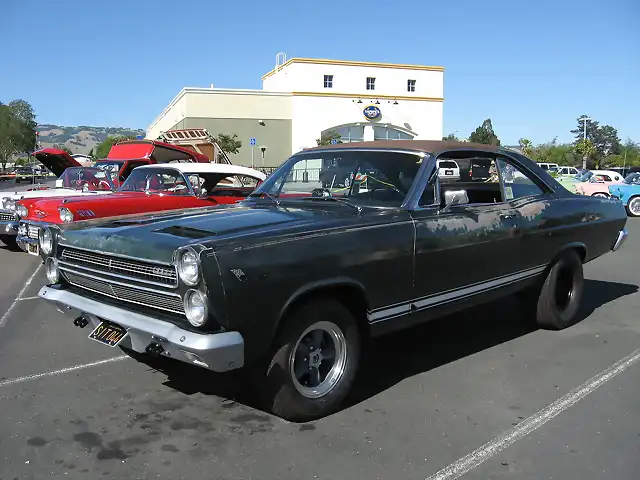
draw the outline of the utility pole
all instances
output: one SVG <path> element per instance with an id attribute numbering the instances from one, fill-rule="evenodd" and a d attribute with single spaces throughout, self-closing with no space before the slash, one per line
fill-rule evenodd
<path id="1" fill-rule="evenodd" d="M 588 121 L 592 120 L 590 119 L 592 118 L 584 116 L 586 117 L 582 117 L 578 120 L 581 122 L 584 122 L 583 127 L 583 143 L 586 148 L 586 143 L 587 135 L 586 131 L 587 125 L 587 121 Z M 583 164 L 582 166 L 583 170 L 586 170 L 587 157 L 586 152 L 586 150 L 583 156 Z"/>

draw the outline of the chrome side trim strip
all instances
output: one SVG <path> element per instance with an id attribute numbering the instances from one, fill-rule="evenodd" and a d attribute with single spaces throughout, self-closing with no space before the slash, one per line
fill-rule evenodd
<path id="1" fill-rule="evenodd" d="M 367 313 L 367 318 L 370 323 L 375 323 L 406 314 L 411 312 L 412 308 L 416 310 L 422 310 L 451 302 L 452 301 L 469 297 L 477 294 L 521 281 L 532 277 L 541 273 L 545 270 L 546 266 L 539 266 L 516 273 L 452 290 L 437 294 L 412 300 L 401 304 L 383 308 L 376 311 Z"/>

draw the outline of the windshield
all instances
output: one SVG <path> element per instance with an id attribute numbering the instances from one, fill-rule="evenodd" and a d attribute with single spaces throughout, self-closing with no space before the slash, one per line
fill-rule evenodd
<path id="1" fill-rule="evenodd" d="M 637 185 L 640 184 L 640 172 L 630 173 L 624 180 L 624 183 Z"/>
<path id="2" fill-rule="evenodd" d="M 282 200 L 300 200 L 327 199 L 344 200 L 362 205 L 383 206 L 401 206 L 422 163 L 423 157 L 415 154 L 380 151 L 371 151 L 367 152 L 330 150 L 298 154 L 292 157 L 270 176 L 251 196 L 264 195 Z"/>
<path id="3" fill-rule="evenodd" d="M 587 172 L 577 174 L 574 178 L 581 182 L 585 182 L 589 180 L 594 174 L 590 171 L 585 171 Z"/>
<path id="4" fill-rule="evenodd" d="M 119 191 L 134 192 L 138 192 L 173 195 L 192 195 L 189 183 L 185 178 L 182 173 L 176 170 L 167 168 L 136 168 L 132 172 Z"/>
<path id="5" fill-rule="evenodd" d="M 58 180 L 58 185 L 64 188 L 68 188 L 86 191 L 105 191 L 114 190 L 111 174 L 99 168 L 77 167 L 72 167 L 66 169 Z"/>

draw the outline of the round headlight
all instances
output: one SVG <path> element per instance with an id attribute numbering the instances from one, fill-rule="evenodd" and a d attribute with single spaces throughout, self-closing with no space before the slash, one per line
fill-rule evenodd
<path id="1" fill-rule="evenodd" d="M 184 306 L 186 315 L 189 322 L 196 327 L 200 327 L 207 321 L 207 311 L 206 300 L 201 292 L 196 290 L 189 290 L 184 297 Z"/>
<path id="2" fill-rule="evenodd" d="M 39 238 L 40 248 L 45 255 L 49 255 L 53 250 L 53 235 L 50 229 L 46 227 L 40 230 Z"/>
<path id="3" fill-rule="evenodd" d="M 48 257 L 45 263 L 45 267 L 46 273 L 47 278 L 51 284 L 55 284 L 59 282 L 60 278 L 58 266 L 58 261 L 53 257 Z"/>
<path id="4" fill-rule="evenodd" d="M 16 210 L 16 212 L 20 217 L 25 218 L 28 216 L 28 208 L 23 205 L 17 205 Z"/>
<path id="5" fill-rule="evenodd" d="M 16 207 L 16 205 L 15 200 L 14 200 L 10 198 L 5 198 L 3 201 L 3 205 L 4 209 L 11 211 L 15 211 Z"/>
<path id="6" fill-rule="evenodd" d="M 63 207 L 59 210 L 60 214 L 60 218 L 63 223 L 69 223 L 73 222 L 73 214 L 68 208 L 64 207 Z"/>
<path id="7" fill-rule="evenodd" d="M 178 273 L 183 282 L 192 286 L 197 284 L 199 279 L 199 271 L 198 258 L 196 252 L 191 249 L 185 249 L 180 253 L 178 261 Z"/>

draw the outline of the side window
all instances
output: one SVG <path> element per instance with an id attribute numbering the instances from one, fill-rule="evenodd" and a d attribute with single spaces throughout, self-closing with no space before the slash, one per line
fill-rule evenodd
<path id="1" fill-rule="evenodd" d="M 544 191 L 528 175 L 524 173 L 517 167 L 501 158 L 498 158 L 497 164 L 503 184 L 505 201 L 509 201 L 524 197 L 531 196 L 543 195 Z"/>

